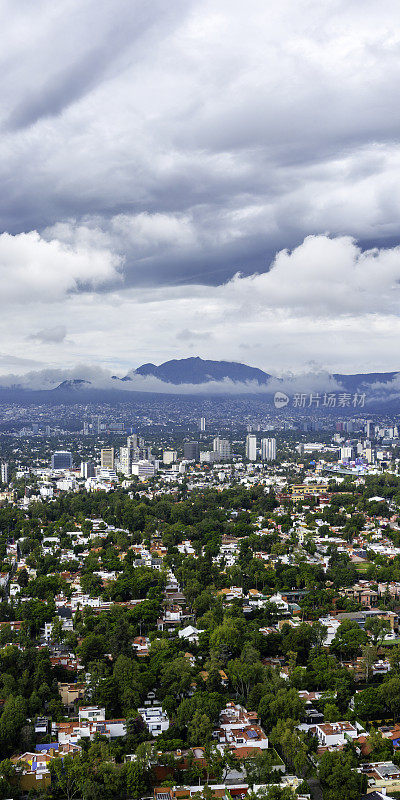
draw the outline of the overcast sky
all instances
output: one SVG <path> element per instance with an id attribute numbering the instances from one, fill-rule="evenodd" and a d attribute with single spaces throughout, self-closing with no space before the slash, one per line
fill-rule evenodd
<path id="1" fill-rule="evenodd" d="M 45 367 L 73 367 L 82 363 L 107 368 L 121 375 L 142 363 L 196 355 L 211 358 L 242 361 L 274 373 L 322 368 L 346 372 L 400 370 L 399 340 L 400 218 L 400 5 L 398 0 L 246 0 L 18 0 L 0 0 L 2 43 L 0 58 L 0 373 L 20 373 Z"/>

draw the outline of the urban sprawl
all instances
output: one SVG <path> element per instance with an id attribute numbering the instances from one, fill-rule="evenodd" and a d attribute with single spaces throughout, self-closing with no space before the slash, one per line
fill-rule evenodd
<path id="1" fill-rule="evenodd" d="M 310 408 L 311 417 L 294 416 L 293 410 L 263 414 L 261 406 L 247 413 L 245 400 L 194 409 L 171 398 L 162 405 L 112 408 L 3 406 L 0 410 L 0 788 L 2 798 L 41 797 L 56 800 L 146 798 L 157 800 L 224 799 L 274 800 L 400 798 L 400 417 L 370 415 L 357 406 L 346 408 L 347 416 L 323 416 L 320 408 Z"/>

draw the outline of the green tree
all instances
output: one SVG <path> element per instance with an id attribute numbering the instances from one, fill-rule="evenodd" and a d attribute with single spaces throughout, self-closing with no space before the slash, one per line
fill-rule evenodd
<path id="1" fill-rule="evenodd" d="M 139 760 L 127 762 L 125 768 L 126 791 L 128 796 L 137 800 L 147 792 L 149 787 L 149 779 L 148 772 L 143 763 Z"/>
<path id="2" fill-rule="evenodd" d="M 340 752 L 327 752 L 322 755 L 319 764 L 319 777 L 322 787 L 324 800 L 354 800 L 359 800 L 361 794 L 363 779 L 355 770 L 357 763 L 355 758 L 352 752 L 342 751 Z"/>
<path id="3" fill-rule="evenodd" d="M 213 724 L 209 717 L 204 713 L 199 712 L 201 711 L 196 711 L 192 720 L 188 727 L 189 741 L 191 745 L 203 746 L 209 742 L 211 738 L 213 730 Z"/>

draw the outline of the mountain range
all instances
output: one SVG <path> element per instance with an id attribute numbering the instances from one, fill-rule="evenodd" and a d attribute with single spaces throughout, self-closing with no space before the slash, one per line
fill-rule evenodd
<path id="1" fill-rule="evenodd" d="M 366 403 L 398 403 L 400 399 L 400 372 L 381 372 L 349 374 L 333 373 L 323 371 L 277 377 L 257 368 L 236 362 L 205 360 L 198 357 L 190 358 L 169 360 L 159 365 L 147 363 L 121 377 L 109 373 L 104 370 L 91 367 L 82 367 L 71 370 L 47 370 L 29 373 L 19 378 L 12 376 L 0 378 L 0 401 L 39 401 L 48 402 L 52 399 L 61 402 L 117 401 L 141 393 L 151 394 L 198 395 L 260 395 L 272 398 L 277 390 L 292 395 L 299 392 L 309 393 L 337 392 L 366 393 Z"/>

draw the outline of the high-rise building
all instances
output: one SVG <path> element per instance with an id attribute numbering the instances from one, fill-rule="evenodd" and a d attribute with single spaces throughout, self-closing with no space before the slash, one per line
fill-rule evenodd
<path id="1" fill-rule="evenodd" d="M 83 435 L 88 435 L 89 433 L 89 423 L 86 419 L 83 423 Z"/>
<path id="2" fill-rule="evenodd" d="M 104 426 L 102 424 L 102 417 L 99 415 L 92 415 L 91 419 L 92 421 L 92 429 L 93 433 L 98 434 L 100 434 L 101 431 Z"/>
<path id="3" fill-rule="evenodd" d="M 107 448 L 101 448 L 101 468 L 113 470 L 114 468 L 114 447 Z"/>
<path id="4" fill-rule="evenodd" d="M 206 419 L 205 417 L 201 417 L 199 424 L 199 428 L 200 432 L 205 432 L 206 428 Z"/>
<path id="5" fill-rule="evenodd" d="M 374 462 L 374 452 L 372 448 L 370 447 L 366 447 L 364 455 L 368 463 L 371 464 Z"/>
<path id="6" fill-rule="evenodd" d="M 276 461 L 276 438 L 263 438 L 261 441 L 261 455 L 263 461 Z"/>
<path id="7" fill-rule="evenodd" d="M 133 433 L 127 437 L 127 447 L 130 448 L 137 448 L 139 445 L 138 438 L 139 438 L 137 434 Z"/>
<path id="8" fill-rule="evenodd" d="M 257 457 L 257 439 L 256 435 L 252 434 L 248 434 L 246 438 L 246 458 L 251 461 L 256 461 Z"/>
<path id="9" fill-rule="evenodd" d="M 9 478 L 9 467 L 8 462 L 5 462 L 1 463 L 1 469 L 0 473 L 1 481 L 2 484 L 8 484 Z"/>
<path id="10" fill-rule="evenodd" d="M 231 448 L 229 440 L 218 437 L 215 437 L 213 441 L 213 450 L 218 456 L 219 460 L 229 460 L 231 456 Z"/>
<path id="11" fill-rule="evenodd" d="M 366 435 L 368 439 L 372 439 L 374 436 L 374 425 L 373 420 L 367 420 L 366 422 L 365 429 Z"/>
<path id="12" fill-rule="evenodd" d="M 96 471 L 94 462 L 93 462 L 87 461 L 89 462 L 81 462 L 81 467 L 80 471 L 81 473 L 81 477 L 86 479 L 91 477 L 95 477 Z"/>
<path id="13" fill-rule="evenodd" d="M 119 468 L 122 473 L 126 476 L 130 476 L 132 473 L 132 461 L 133 461 L 132 457 L 131 448 L 127 447 L 121 447 L 119 450 Z"/>
<path id="14" fill-rule="evenodd" d="M 72 469 L 72 455 L 70 451 L 55 451 L 51 458 L 51 468 L 57 470 Z"/>
<path id="15" fill-rule="evenodd" d="M 169 465 L 173 463 L 177 460 L 177 451 L 173 450 L 164 450 L 163 453 L 163 464 L 165 465 Z"/>
<path id="16" fill-rule="evenodd" d="M 194 441 L 184 442 L 184 448 L 183 446 L 184 454 L 184 458 L 191 461 L 198 461 L 200 456 L 199 443 Z"/>
<path id="17" fill-rule="evenodd" d="M 340 460 L 343 461 L 351 461 L 353 458 L 354 454 L 353 447 L 351 446 L 345 446 L 340 448 Z"/>

